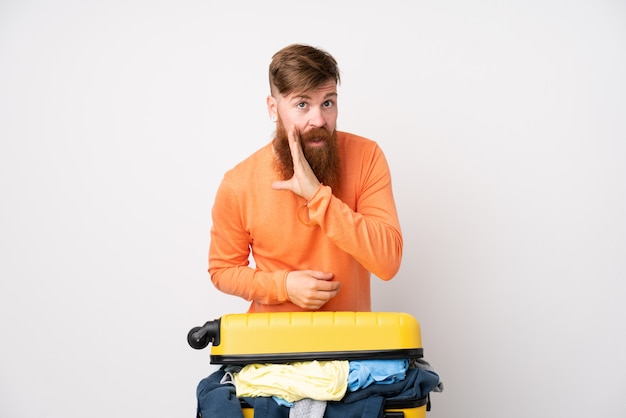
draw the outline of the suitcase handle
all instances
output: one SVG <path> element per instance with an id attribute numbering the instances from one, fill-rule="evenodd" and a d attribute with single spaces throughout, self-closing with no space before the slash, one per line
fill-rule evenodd
<path id="1" fill-rule="evenodd" d="M 215 346 L 219 345 L 220 323 L 220 319 L 206 322 L 202 327 L 194 327 L 188 332 L 187 339 L 188 343 L 192 348 L 200 350 L 206 347 L 211 343 Z"/>

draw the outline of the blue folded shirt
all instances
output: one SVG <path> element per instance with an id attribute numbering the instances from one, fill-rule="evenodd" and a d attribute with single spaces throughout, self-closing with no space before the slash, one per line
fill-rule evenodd
<path id="1" fill-rule="evenodd" d="M 381 384 L 391 384 L 405 379 L 409 363 L 408 359 L 404 359 L 396 360 L 392 359 L 388 360 L 366 360 L 350 361 L 348 381 L 348 391 L 353 392 L 365 388 L 374 383 Z"/>

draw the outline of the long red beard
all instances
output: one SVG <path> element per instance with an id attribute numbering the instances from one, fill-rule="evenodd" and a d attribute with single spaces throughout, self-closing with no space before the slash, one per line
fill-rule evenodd
<path id="1" fill-rule="evenodd" d="M 319 181 L 323 184 L 331 187 L 335 196 L 339 190 L 341 173 L 336 131 L 330 132 L 323 128 L 316 128 L 300 136 L 304 155 L 314 173 Z M 276 167 L 280 174 L 282 180 L 289 180 L 293 175 L 293 161 L 288 141 L 287 133 L 280 118 L 277 123 L 276 136 L 272 143 L 277 156 Z M 324 145 L 312 147 L 307 144 L 312 140 L 319 139 L 324 139 Z"/>

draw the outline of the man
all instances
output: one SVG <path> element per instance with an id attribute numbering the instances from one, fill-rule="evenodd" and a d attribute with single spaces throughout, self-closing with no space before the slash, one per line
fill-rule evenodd
<path id="1" fill-rule="evenodd" d="M 214 200 L 208 270 L 213 283 L 219 290 L 251 301 L 249 312 L 318 310 L 337 311 L 371 311 L 370 282 L 371 273 L 384 280 L 392 279 L 400 267 L 403 242 L 392 190 L 391 176 L 385 156 L 377 144 L 369 139 L 336 130 L 338 87 L 340 76 L 336 60 L 327 52 L 310 46 L 296 44 L 285 47 L 274 55 L 269 68 L 270 95 L 267 99 L 267 108 L 271 119 L 276 122 L 275 138 L 225 174 Z M 255 267 L 249 265 L 250 253 L 254 257 Z"/>

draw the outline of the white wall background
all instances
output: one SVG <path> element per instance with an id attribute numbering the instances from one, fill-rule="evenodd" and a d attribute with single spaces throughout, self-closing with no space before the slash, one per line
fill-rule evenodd
<path id="1" fill-rule="evenodd" d="M 195 410 L 195 386 L 209 372 L 208 351 L 194 351 L 185 344 L 188 329 L 223 314 L 243 311 L 248 304 L 213 290 L 206 269 L 212 199 L 224 171 L 269 140 L 272 128 L 265 109 L 267 65 L 273 52 L 292 42 L 305 42 L 327 49 L 338 59 L 345 79 L 340 89 L 340 128 L 378 140 L 389 158 L 405 241 L 405 256 L 400 273 L 391 283 L 375 283 L 374 309 L 412 312 L 421 322 L 426 357 L 441 373 L 447 390 L 434 396 L 431 417 L 626 417 L 625 303 L 626 248 L 626 4 L 621 1 L 315 1 L 155 1 L 3 0 L 0 5 L 0 417 L 193 417 Z"/>

